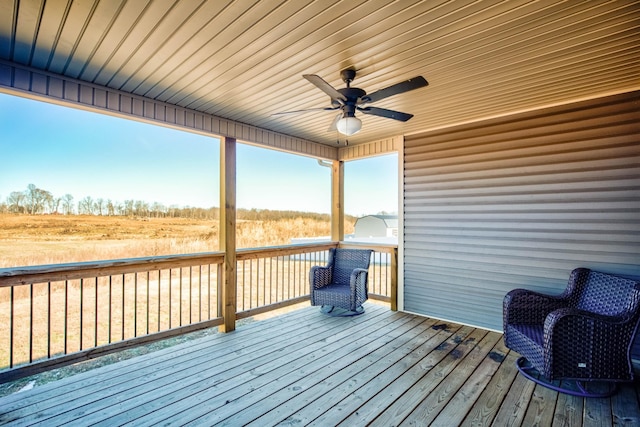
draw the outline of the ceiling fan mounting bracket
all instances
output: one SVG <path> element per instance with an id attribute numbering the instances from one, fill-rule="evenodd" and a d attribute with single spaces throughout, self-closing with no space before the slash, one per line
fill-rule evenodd
<path id="1" fill-rule="evenodd" d="M 352 69 L 344 69 L 346 70 L 342 70 L 340 74 L 342 79 L 347 85 L 348 88 L 350 84 L 355 78 L 356 74 L 356 70 Z"/>

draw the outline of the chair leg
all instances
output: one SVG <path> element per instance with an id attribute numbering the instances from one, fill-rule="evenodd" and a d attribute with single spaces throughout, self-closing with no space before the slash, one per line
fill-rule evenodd
<path id="1" fill-rule="evenodd" d="M 613 395 L 617 392 L 617 383 L 606 384 L 607 390 L 599 392 L 588 391 L 583 381 L 574 381 L 578 390 L 576 390 L 558 385 L 557 386 L 544 377 L 540 375 L 534 367 L 530 365 L 525 357 L 520 357 L 516 362 L 517 368 L 522 375 L 528 379 L 547 388 L 551 389 L 558 392 L 580 397 L 591 397 L 596 398 L 605 397 L 609 397 Z"/>

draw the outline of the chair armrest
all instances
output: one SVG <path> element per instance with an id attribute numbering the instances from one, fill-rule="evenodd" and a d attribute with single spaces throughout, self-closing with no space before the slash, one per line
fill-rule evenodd
<path id="1" fill-rule="evenodd" d="M 567 335 L 566 339 L 571 339 L 572 336 L 580 340 L 589 339 L 590 335 L 595 335 L 599 337 L 600 341 L 599 346 L 603 339 L 605 342 L 619 342 L 621 338 L 626 336 L 629 340 L 635 328 L 635 323 L 630 315 L 612 316 L 600 314 L 574 308 L 562 308 L 549 313 L 544 323 L 545 336 L 548 334 L 558 334 Z"/>
<path id="2" fill-rule="evenodd" d="M 330 267 L 317 266 L 313 266 L 310 270 L 309 276 L 310 290 L 318 289 L 328 285 L 332 282 L 332 271 Z"/>
<path id="3" fill-rule="evenodd" d="M 368 275 L 368 269 L 360 268 L 355 268 L 352 272 L 350 278 L 351 302 L 351 310 L 356 310 L 358 306 L 368 299 L 368 289 L 367 285 Z"/>
<path id="4" fill-rule="evenodd" d="M 535 324 L 542 325 L 550 312 L 566 307 L 568 301 L 561 296 L 551 296 L 524 289 L 515 289 L 507 293 L 503 301 L 503 309 L 504 323 L 505 331 L 508 324 Z"/>
<path id="5" fill-rule="evenodd" d="M 545 365 L 548 372 L 554 372 L 556 377 L 579 378 L 621 379 L 629 380 L 633 378 L 633 370 L 630 358 L 630 349 L 635 336 L 637 317 L 631 314 L 618 316 L 607 316 L 573 308 L 563 308 L 550 313 L 545 321 L 544 328 Z"/>
<path id="6" fill-rule="evenodd" d="M 353 291 L 359 288 L 361 290 L 367 291 L 368 269 L 360 268 L 356 268 L 351 272 L 350 282 L 350 286 L 352 291 Z"/>

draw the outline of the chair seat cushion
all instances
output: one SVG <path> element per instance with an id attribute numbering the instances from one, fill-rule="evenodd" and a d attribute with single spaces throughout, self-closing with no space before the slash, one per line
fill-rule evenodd
<path id="1" fill-rule="evenodd" d="M 349 310 L 351 307 L 351 290 L 349 285 L 342 285 L 330 284 L 314 291 L 315 297 L 316 305 L 325 305 L 343 308 Z"/>
<path id="2" fill-rule="evenodd" d="M 322 295 L 326 294 L 333 293 L 339 294 L 343 296 L 350 297 L 351 290 L 349 285 L 331 284 L 315 290 L 316 294 Z"/>

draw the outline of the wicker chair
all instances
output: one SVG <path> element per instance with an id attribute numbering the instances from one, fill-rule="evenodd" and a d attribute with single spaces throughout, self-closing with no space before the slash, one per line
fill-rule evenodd
<path id="1" fill-rule="evenodd" d="M 640 315 L 640 282 L 582 268 L 578 268 L 571 272 L 567 288 L 560 296 L 550 296 L 522 289 L 513 290 L 506 295 L 503 304 L 504 338 L 506 346 L 523 356 L 517 361 L 518 370 L 528 379 L 557 391 L 583 397 L 606 397 L 615 393 L 618 382 L 634 381 L 634 373 L 630 352 L 637 328 Z M 588 381 L 592 390 L 586 390 Z"/>
<path id="2" fill-rule="evenodd" d="M 346 315 L 356 315 L 364 312 L 362 305 L 368 298 L 367 284 L 368 272 L 372 250 L 332 248 L 329 252 L 329 258 L 327 267 L 315 266 L 310 269 L 310 293 L 312 306 L 322 306 L 322 312 L 331 313 L 336 307 L 347 311 Z"/>

